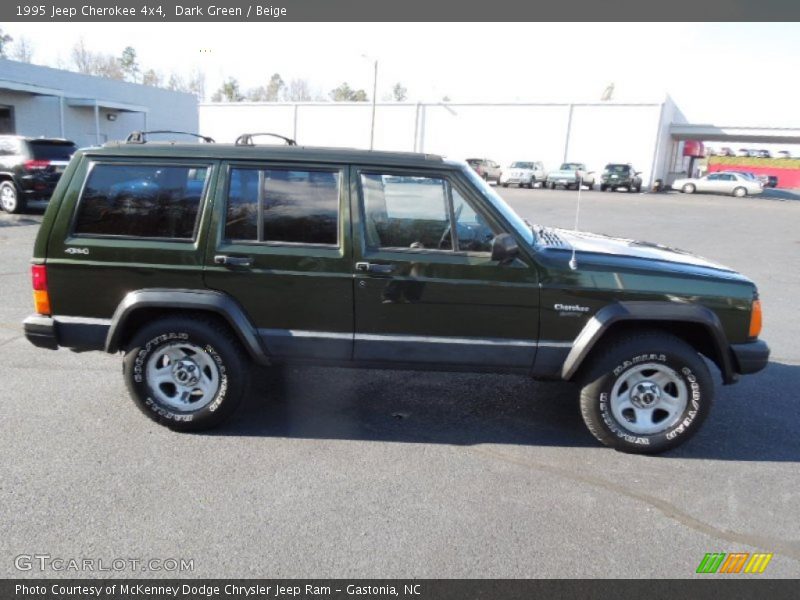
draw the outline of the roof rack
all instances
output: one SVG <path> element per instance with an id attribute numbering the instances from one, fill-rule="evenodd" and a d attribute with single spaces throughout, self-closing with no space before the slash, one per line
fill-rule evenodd
<path id="1" fill-rule="evenodd" d="M 241 135 L 236 139 L 235 144 L 237 146 L 253 146 L 255 145 L 252 138 L 256 136 L 269 136 L 278 138 L 284 140 L 288 146 L 296 146 L 297 142 L 293 139 L 274 133 L 265 132 L 261 133 L 245 133 Z"/>
<path id="2" fill-rule="evenodd" d="M 171 130 L 153 130 L 149 131 L 134 131 L 126 138 L 126 143 L 135 144 L 143 144 L 147 142 L 146 136 L 152 134 L 175 134 L 192 136 L 202 140 L 206 143 L 212 143 L 216 142 L 213 138 L 196 133 Z"/>

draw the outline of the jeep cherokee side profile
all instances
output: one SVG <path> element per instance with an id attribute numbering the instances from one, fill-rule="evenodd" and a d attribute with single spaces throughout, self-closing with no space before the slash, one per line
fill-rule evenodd
<path id="1" fill-rule="evenodd" d="M 32 266 L 35 313 L 24 321 L 25 336 L 38 347 L 123 353 L 124 378 L 134 402 L 151 419 L 181 432 L 218 426 L 242 402 L 253 367 L 295 362 L 345 366 L 499 372 L 579 383 L 581 413 L 591 433 L 602 443 L 622 451 L 655 453 L 675 447 L 695 433 L 711 409 L 715 388 L 704 356 L 718 368 L 725 384 L 766 367 L 770 350 L 760 338 L 761 308 L 755 284 L 738 273 L 688 253 L 649 243 L 528 225 L 467 164 L 430 155 L 290 146 L 260 146 L 249 143 L 225 144 L 112 143 L 76 152 L 48 205 L 35 245 Z"/>

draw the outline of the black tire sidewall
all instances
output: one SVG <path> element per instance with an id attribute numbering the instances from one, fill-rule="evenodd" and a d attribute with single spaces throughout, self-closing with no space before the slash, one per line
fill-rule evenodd
<path id="1" fill-rule="evenodd" d="M 714 393 L 713 381 L 703 360 L 692 349 L 690 353 L 680 350 L 667 349 L 660 351 L 645 351 L 640 348 L 616 354 L 616 361 L 610 357 L 595 372 L 594 378 L 583 387 L 581 394 L 581 409 L 587 425 L 594 435 L 606 445 L 629 452 L 646 453 L 661 452 L 675 447 L 687 440 L 698 430 L 710 411 Z M 610 399 L 615 382 L 630 370 L 646 362 L 663 364 L 671 369 L 684 381 L 688 394 L 687 405 L 677 422 L 662 432 L 646 435 L 631 432 L 618 422 L 611 411 Z"/>
<path id="2" fill-rule="evenodd" d="M 230 415 L 240 403 L 246 387 L 244 379 L 246 374 L 241 353 L 226 336 L 217 335 L 215 330 L 205 324 L 186 319 L 176 319 L 156 323 L 143 329 L 134 339 L 124 359 L 125 381 L 132 398 L 140 410 L 156 422 L 177 430 L 201 430 L 216 426 Z M 216 364 L 219 375 L 219 387 L 213 399 L 201 409 L 189 412 L 178 411 L 159 402 L 152 392 L 152 388 L 146 380 L 145 372 L 148 361 L 158 349 L 176 342 L 188 342 L 203 349 Z"/>

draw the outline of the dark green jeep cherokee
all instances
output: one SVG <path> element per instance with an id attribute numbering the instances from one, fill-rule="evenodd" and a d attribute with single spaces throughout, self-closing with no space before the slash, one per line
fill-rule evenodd
<path id="1" fill-rule="evenodd" d="M 715 387 L 704 357 L 719 368 L 724 384 L 765 368 L 770 350 L 760 339 L 761 310 L 755 285 L 742 275 L 688 253 L 648 243 L 528 225 L 466 164 L 428 155 L 254 144 L 249 136 L 235 144 L 115 143 L 78 152 L 69 164 L 48 207 L 35 246 L 32 269 L 36 313 L 23 323 L 27 338 L 39 347 L 124 352 L 124 378 L 135 403 L 151 419 L 180 431 L 214 427 L 233 412 L 245 394 L 252 369 L 294 361 L 341 366 L 506 372 L 579 382 L 582 415 L 591 433 L 605 445 L 629 452 L 659 452 L 679 445 L 698 429 L 710 410 Z"/>

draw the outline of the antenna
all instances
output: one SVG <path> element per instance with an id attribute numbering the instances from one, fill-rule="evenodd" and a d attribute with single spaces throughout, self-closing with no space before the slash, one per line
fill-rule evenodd
<path id="1" fill-rule="evenodd" d="M 583 183 L 583 174 L 578 170 L 578 176 L 577 197 L 574 230 L 577 233 L 579 226 L 580 206 L 581 194 L 581 190 Z M 577 270 L 576 250 L 574 244 L 572 246 L 572 254 L 569 263 L 570 270 Z"/>

